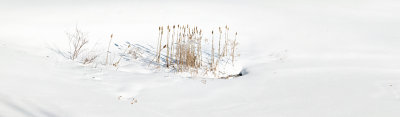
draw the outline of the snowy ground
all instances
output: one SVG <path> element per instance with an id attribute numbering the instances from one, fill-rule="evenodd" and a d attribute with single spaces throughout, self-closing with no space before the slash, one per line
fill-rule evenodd
<path id="1" fill-rule="evenodd" d="M 346 0 L 330 1 L 205 1 L 190 2 L 174 1 L 169 2 L 159 1 L 120 1 L 116 2 L 98 1 L 58 1 L 42 1 L 1 1 L 0 8 L 0 78 L 0 117 L 87 117 L 164 116 L 179 117 L 192 116 L 198 117 L 209 116 L 217 117 L 226 116 L 259 116 L 298 117 L 323 116 L 338 117 L 371 116 L 396 117 L 400 115 L 400 42 L 399 38 L 400 16 L 396 14 L 400 9 L 400 1 L 350 1 Z M 133 43 L 156 44 L 158 26 L 172 24 L 192 24 L 211 29 L 221 25 L 229 24 L 231 28 L 239 33 L 239 50 L 241 55 L 239 61 L 249 74 L 233 79 L 212 79 L 176 77 L 171 73 L 153 70 L 139 64 L 127 64 L 116 70 L 111 67 L 99 67 L 95 68 L 65 59 L 59 52 L 67 50 L 67 39 L 65 33 L 72 30 L 77 24 L 85 31 L 89 32 L 90 40 L 100 46 L 91 46 L 93 50 L 104 51 L 110 34 L 114 33 L 116 43 L 128 41 Z"/>

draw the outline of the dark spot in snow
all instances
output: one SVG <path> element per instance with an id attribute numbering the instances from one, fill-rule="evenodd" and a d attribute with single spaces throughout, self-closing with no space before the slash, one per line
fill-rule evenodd
<path id="1" fill-rule="evenodd" d="M 223 79 L 226 79 L 238 77 L 245 75 L 246 75 L 249 73 L 245 70 L 247 69 L 242 69 L 241 72 L 237 73 L 239 74 L 234 74 L 222 77 L 219 78 Z"/>
<path id="2" fill-rule="evenodd" d="M 119 45 L 115 43 L 113 44 L 118 47 Z"/>
<path id="3" fill-rule="evenodd" d="M 248 72 L 244 67 L 244 70 L 243 68 L 239 74 L 241 76 L 249 74 L 248 73 Z"/>

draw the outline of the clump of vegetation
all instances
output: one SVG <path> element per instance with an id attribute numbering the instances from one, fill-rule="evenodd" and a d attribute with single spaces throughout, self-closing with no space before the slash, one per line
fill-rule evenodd
<path id="1" fill-rule="evenodd" d="M 67 35 L 69 42 L 69 49 L 70 56 L 68 57 L 72 60 L 75 60 L 79 58 L 81 58 L 78 60 L 81 60 L 82 64 L 89 64 L 94 62 L 99 56 L 100 55 L 96 53 L 87 49 L 88 44 L 89 46 L 89 41 L 87 33 L 84 32 L 77 27 L 75 27 L 74 31 L 67 33 Z"/>
<path id="2" fill-rule="evenodd" d="M 70 33 L 67 33 L 67 34 L 69 41 L 69 47 L 71 55 L 70 54 L 70 59 L 74 60 L 80 56 L 80 55 L 84 49 L 83 49 L 88 43 L 89 42 L 87 37 L 87 33 L 85 33 L 80 30 L 76 27 L 74 32 Z"/>
<path id="3" fill-rule="evenodd" d="M 156 48 L 153 54 L 152 50 L 144 46 L 127 42 L 124 44 L 114 44 L 121 52 L 118 58 L 109 57 L 115 55 L 110 52 L 111 44 L 115 35 L 111 34 L 109 38 L 107 50 L 105 54 L 94 54 L 89 52 L 82 57 L 81 58 L 83 64 L 89 64 L 95 62 L 96 59 L 105 57 L 105 61 L 100 62 L 107 66 L 112 65 L 118 69 L 121 65 L 121 60 L 129 60 L 133 59 L 142 61 L 142 62 L 151 64 L 151 63 L 155 64 L 157 68 L 165 68 L 178 73 L 188 73 L 192 75 L 211 76 L 219 78 L 226 78 L 236 76 L 237 73 L 227 72 L 233 67 L 238 55 L 237 50 L 237 32 L 233 33 L 234 37 L 229 37 L 230 34 L 228 26 L 222 27 L 218 27 L 216 31 L 206 31 L 212 34 L 204 34 L 205 31 L 196 26 L 182 25 L 173 25 L 171 26 L 162 26 L 158 27 L 159 30 Z M 74 60 L 79 56 L 81 56 L 83 49 L 88 43 L 87 34 L 76 28 L 73 33 L 68 33 L 71 54 L 70 58 Z M 155 56 L 153 60 L 147 58 Z"/>
<path id="4" fill-rule="evenodd" d="M 155 58 L 155 62 L 159 65 L 164 67 L 173 69 L 178 72 L 188 72 L 193 74 L 197 74 L 201 73 L 205 74 L 212 73 L 215 77 L 219 77 L 221 73 L 218 69 L 220 65 L 234 64 L 236 55 L 235 51 L 237 48 L 238 43 L 236 39 L 237 37 L 237 33 L 235 33 L 235 38 L 231 39 L 229 36 L 229 27 L 225 25 L 225 30 L 219 27 L 218 49 L 215 53 L 214 35 L 214 31 L 211 31 L 211 45 L 203 35 L 203 30 L 195 26 L 192 27 L 188 25 L 174 25 L 172 26 L 166 26 L 166 35 L 164 35 L 164 27 L 162 26 L 159 27 L 159 36 L 157 42 L 157 46 Z M 164 36 L 167 40 L 162 40 Z M 222 34 L 224 34 L 224 38 L 222 38 Z"/>

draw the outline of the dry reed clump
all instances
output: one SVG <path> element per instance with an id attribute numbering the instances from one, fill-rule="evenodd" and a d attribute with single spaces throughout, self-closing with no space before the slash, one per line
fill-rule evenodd
<path id="1" fill-rule="evenodd" d="M 159 33 L 157 43 L 157 48 L 155 58 L 156 63 L 167 68 L 171 68 L 178 72 L 189 72 L 193 74 L 198 74 L 200 70 L 206 74 L 212 72 L 216 78 L 220 71 L 217 71 L 219 65 L 223 62 L 227 65 L 229 58 L 232 65 L 234 64 L 236 54 L 235 53 L 238 44 L 236 38 L 237 34 L 236 32 L 234 40 L 229 38 L 229 27 L 225 25 L 225 31 L 220 27 L 218 28 L 219 32 L 218 45 L 218 50 L 215 50 L 214 37 L 214 31 L 211 31 L 211 45 L 206 41 L 202 41 L 207 39 L 203 37 L 203 30 L 195 26 L 192 27 L 188 25 L 174 25 L 172 26 L 167 26 L 166 28 L 167 33 L 164 35 L 164 27 L 162 26 L 159 27 Z M 224 34 L 224 38 L 222 38 L 222 34 Z M 207 50 L 211 47 L 211 51 Z M 166 39 L 162 40 L 164 36 Z M 162 59 L 164 61 L 159 61 Z"/>
<path id="2" fill-rule="evenodd" d="M 70 59 L 75 60 L 82 53 L 83 49 L 88 43 L 89 42 L 87 37 L 87 33 L 85 33 L 80 30 L 76 27 L 74 32 L 71 33 L 67 33 L 67 34 L 69 41 L 69 45 L 71 56 L 70 54 Z"/>

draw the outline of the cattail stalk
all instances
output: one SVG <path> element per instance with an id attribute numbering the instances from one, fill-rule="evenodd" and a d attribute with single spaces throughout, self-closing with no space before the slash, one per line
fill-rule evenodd
<path id="1" fill-rule="evenodd" d="M 166 46 L 167 50 L 166 61 L 167 68 L 169 68 L 169 42 L 170 32 L 170 28 L 171 27 L 167 26 L 168 33 L 167 34 L 167 42 Z"/>
<path id="2" fill-rule="evenodd" d="M 113 38 L 113 34 L 111 34 L 110 39 L 108 46 L 106 57 L 106 65 L 108 65 L 108 59 L 109 57 L 108 56 L 110 52 L 109 50 L 111 43 L 111 42 Z"/>
<path id="3" fill-rule="evenodd" d="M 162 43 L 162 39 L 163 31 L 163 27 L 161 26 L 160 30 L 161 28 L 161 32 L 159 40 L 159 45 L 157 58 L 157 62 L 160 63 L 160 61 L 162 46 L 161 47 Z"/>
<path id="4" fill-rule="evenodd" d="M 220 26 L 219 28 L 219 33 L 220 33 L 219 37 L 218 50 L 218 55 L 220 58 L 221 55 L 221 51 L 220 53 L 221 49 L 220 51 L 221 41 L 222 30 Z"/>
<path id="5" fill-rule="evenodd" d="M 173 25 L 173 31 L 172 36 L 171 49 L 170 55 L 169 55 L 171 59 L 170 62 L 170 64 L 173 64 L 173 60 L 174 62 L 173 57 L 174 43 L 175 29 L 175 25 Z"/>
<path id="6" fill-rule="evenodd" d="M 212 40 L 211 38 L 212 44 L 211 57 L 211 64 L 210 65 L 211 69 L 213 69 L 214 61 L 214 37 L 213 33 L 214 35 L 214 31 L 212 31 Z"/>
<path id="7" fill-rule="evenodd" d="M 122 59 L 123 55 L 122 57 L 121 55 L 117 62 L 116 62 L 112 65 L 115 67 L 118 67 L 119 64 L 121 59 Z M 131 46 L 132 45 L 128 45 L 128 48 L 127 47 L 123 53 L 125 53 L 123 54 L 127 53 L 128 50 Z M 117 69 L 118 69 L 119 68 L 117 68 Z"/>
<path id="8" fill-rule="evenodd" d="M 237 44 L 236 40 L 237 38 L 237 31 L 235 34 L 235 38 L 232 45 L 232 64 L 234 64 L 235 51 Z"/>

